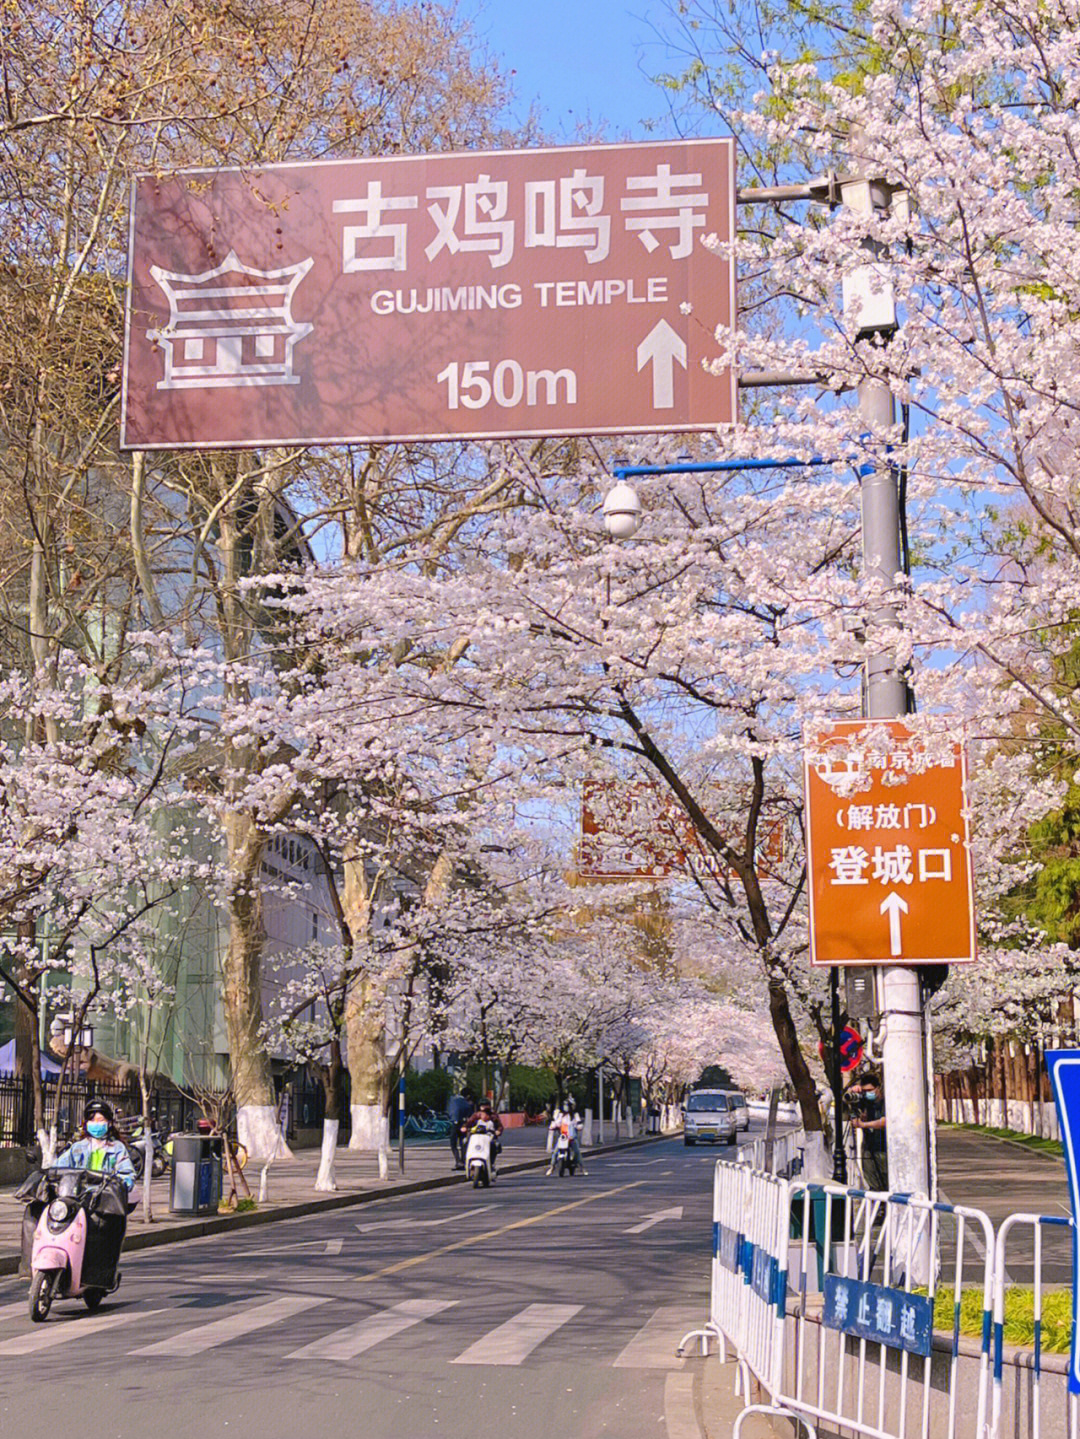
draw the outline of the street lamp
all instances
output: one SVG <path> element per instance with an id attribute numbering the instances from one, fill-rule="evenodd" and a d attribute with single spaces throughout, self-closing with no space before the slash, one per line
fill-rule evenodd
<path id="1" fill-rule="evenodd" d="M 71 1047 L 75 1032 L 74 1015 L 69 1015 L 53 1022 L 53 1033 L 62 1032 L 65 1047 Z M 94 1030 L 93 1024 L 84 1024 L 79 1028 L 77 1044 L 79 1048 L 85 1049 L 93 1048 Z"/>
<path id="2" fill-rule="evenodd" d="M 619 481 L 610 489 L 603 502 L 603 515 L 605 528 L 612 539 L 623 540 L 632 538 L 640 527 L 641 519 L 641 503 L 636 491 L 632 486 L 624 481 Z"/>

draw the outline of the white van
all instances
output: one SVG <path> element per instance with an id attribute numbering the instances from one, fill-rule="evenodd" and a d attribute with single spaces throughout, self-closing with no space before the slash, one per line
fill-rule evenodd
<path id="1" fill-rule="evenodd" d="M 728 1100 L 734 1112 L 736 1125 L 736 1129 L 743 1131 L 748 1130 L 750 1126 L 750 1115 L 745 1095 L 738 1091 L 727 1091 Z"/>
<path id="2" fill-rule="evenodd" d="M 721 1140 L 732 1146 L 736 1141 L 736 1115 L 726 1092 L 714 1090 L 693 1091 L 687 1098 L 684 1107 L 684 1145 L 691 1146 L 699 1141 L 715 1143 Z"/>

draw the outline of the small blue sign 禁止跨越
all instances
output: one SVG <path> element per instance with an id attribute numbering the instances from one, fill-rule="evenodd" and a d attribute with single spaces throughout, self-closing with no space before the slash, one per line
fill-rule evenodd
<path id="1" fill-rule="evenodd" d="M 824 1299 L 823 1322 L 826 1326 L 857 1337 L 924 1356 L 931 1354 L 933 1326 L 933 1304 L 927 1296 L 828 1273 L 824 1279 Z"/>
<path id="2" fill-rule="evenodd" d="M 1080 1050 L 1045 1051 L 1045 1057 L 1052 1084 L 1062 1140 L 1072 1209 L 1073 1229 L 1072 1329 L 1068 1378 L 1069 1393 L 1080 1393 L 1080 1354 L 1078 1350 L 1077 1307 L 1080 1296 L 1080 1256 L 1077 1243 L 1077 1228 L 1080 1211 L 1080 1184 L 1077 1154 L 1080 1147 Z"/>
<path id="3" fill-rule="evenodd" d="M 714 1249 L 716 1257 L 725 1268 L 734 1273 L 738 1272 L 740 1265 L 741 1238 L 737 1231 L 718 1222 L 714 1226 Z"/>

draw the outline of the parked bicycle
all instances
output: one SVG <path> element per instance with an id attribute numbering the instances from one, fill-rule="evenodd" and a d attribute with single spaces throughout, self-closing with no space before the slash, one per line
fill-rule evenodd
<path id="1" fill-rule="evenodd" d="M 144 1127 L 141 1114 L 118 1118 L 117 1125 L 122 1139 L 128 1150 L 137 1178 L 142 1179 L 145 1165 Z M 152 1142 L 151 1175 L 155 1178 L 163 1176 L 169 1167 L 169 1152 L 161 1134 L 152 1123 L 150 1138 Z"/>
<path id="2" fill-rule="evenodd" d="M 445 1114 L 438 1114 L 422 1105 L 418 1113 L 407 1116 L 404 1126 L 405 1135 L 419 1138 L 432 1139 L 447 1138 L 453 1125 Z"/>

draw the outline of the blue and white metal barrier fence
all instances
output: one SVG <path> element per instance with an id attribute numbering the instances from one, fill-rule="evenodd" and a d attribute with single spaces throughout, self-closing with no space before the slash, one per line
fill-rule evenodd
<path id="1" fill-rule="evenodd" d="M 1071 1296 L 1071 1247 L 1077 1241 L 1072 1218 L 1020 1213 L 1005 1218 L 998 1230 L 994 1253 L 993 1335 L 993 1370 L 990 1439 L 1008 1439 L 1023 1432 L 1027 1439 L 1074 1439 L 1080 1432 L 1080 1395 L 1068 1391 L 1069 1358 L 1063 1355 L 1049 1355 L 1044 1352 L 1044 1300 L 1049 1288 L 1060 1290 L 1067 1285 Z M 1030 1263 L 1033 1307 L 1032 1348 L 1006 1350 L 1004 1335 L 1007 1293 L 1015 1280 L 1025 1289 Z M 1030 1253 L 1020 1254 L 1015 1243 L 1017 1235 L 1030 1234 Z M 1046 1269 L 1057 1270 L 1056 1283 L 1046 1285 Z"/>
<path id="2" fill-rule="evenodd" d="M 773 1394 L 773 1405 L 802 1419 L 809 1429 L 821 1423 L 875 1439 L 983 1439 L 987 1413 L 993 1236 L 989 1219 L 979 1211 L 909 1196 L 797 1183 L 792 1185 L 793 1213 L 800 1222 L 802 1245 L 795 1286 L 794 1332 L 782 1390 Z M 960 1342 L 960 1302 L 965 1275 L 981 1283 L 984 1317 L 981 1346 L 972 1353 Z M 934 1303 L 942 1291 L 950 1295 L 954 1329 L 949 1339 L 934 1337 Z"/>
<path id="3" fill-rule="evenodd" d="M 739 1388 L 748 1402 L 755 1380 L 766 1398 L 747 1403 L 732 1432 L 738 1438 L 744 1414 L 755 1412 L 794 1420 L 814 1438 L 819 1427 L 869 1439 L 1080 1439 L 1080 1394 L 1068 1393 L 1069 1357 L 1045 1352 L 1046 1296 L 1055 1289 L 1071 1296 L 1073 1221 L 1066 1217 L 1020 1214 L 1007 1217 L 996 1233 L 986 1213 L 964 1206 L 776 1177 L 742 1163 L 720 1161 L 715 1168 L 709 1316 L 703 1328 L 684 1337 L 679 1351 L 698 1338 L 705 1353 L 715 1337 L 722 1363 L 733 1349 Z M 1031 1346 L 1019 1348 L 1005 1345 L 1006 1298 L 1013 1283 L 1031 1291 Z M 961 1312 L 965 1289 L 977 1294 L 976 1334 L 961 1335 Z M 1071 1308 L 1056 1321 L 1068 1324 Z"/>
<path id="4" fill-rule="evenodd" d="M 873 1194 L 832 1185 L 777 1181 L 750 1173 L 750 1187 L 758 1192 L 747 1211 L 764 1215 L 768 1204 L 764 1183 L 783 1189 L 784 1236 L 774 1224 L 766 1226 L 774 1257 L 784 1265 L 785 1301 L 773 1308 L 779 1320 L 770 1332 L 758 1311 L 753 1318 L 759 1328 L 743 1325 L 741 1347 L 734 1335 L 744 1393 L 748 1374 L 758 1381 L 768 1398 L 745 1407 L 732 1432 L 737 1439 L 744 1415 L 755 1412 L 795 1420 L 814 1436 L 819 1426 L 872 1439 L 987 1439 L 994 1237 L 988 1217 L 978 1211 L 902 1195 Z M 960 1340 L 960 1296 L 965 1279 L 980 1283 L 984 1313 L 981 1343 Z M 934 1304 L 945 1290 L 953 1319 L 953 1334 L 934 1336 Z M 715 1325 L 730 1334 L 724 1315 L 715 1314 Z"/>
<path id="5" fill-rule="evenodd" d="M 732 1344 L 737 1356 L 744 1342 L 744 1286 L 741 1264 L 745 1235 L 748 1189 L 751 1171 L 746 1165 L 721 1161 L 715 1165 L 713 1187 L 713 1237 L 710 1276 L 709 1314 L 704 1326 L 685 1335 L 677 1348 L 680 1355 L 692 1340 L 700 1341 L 702 1353 L 707 1353 L 710 1339 L 716 1338 L 721 1362 L 726 1362 L 728 1341 Z"/>
<path id="6" fill-rule="evenodd" d="M 786 1131 L 769 1139 L 763 1136 L 744 1142 L 737 1151 L 736 1162 L 749 1165 L 752 1169 L 786 1178 L 792 1176 L 804 1145 L 804 1131 L 800 1128 Z"/>

